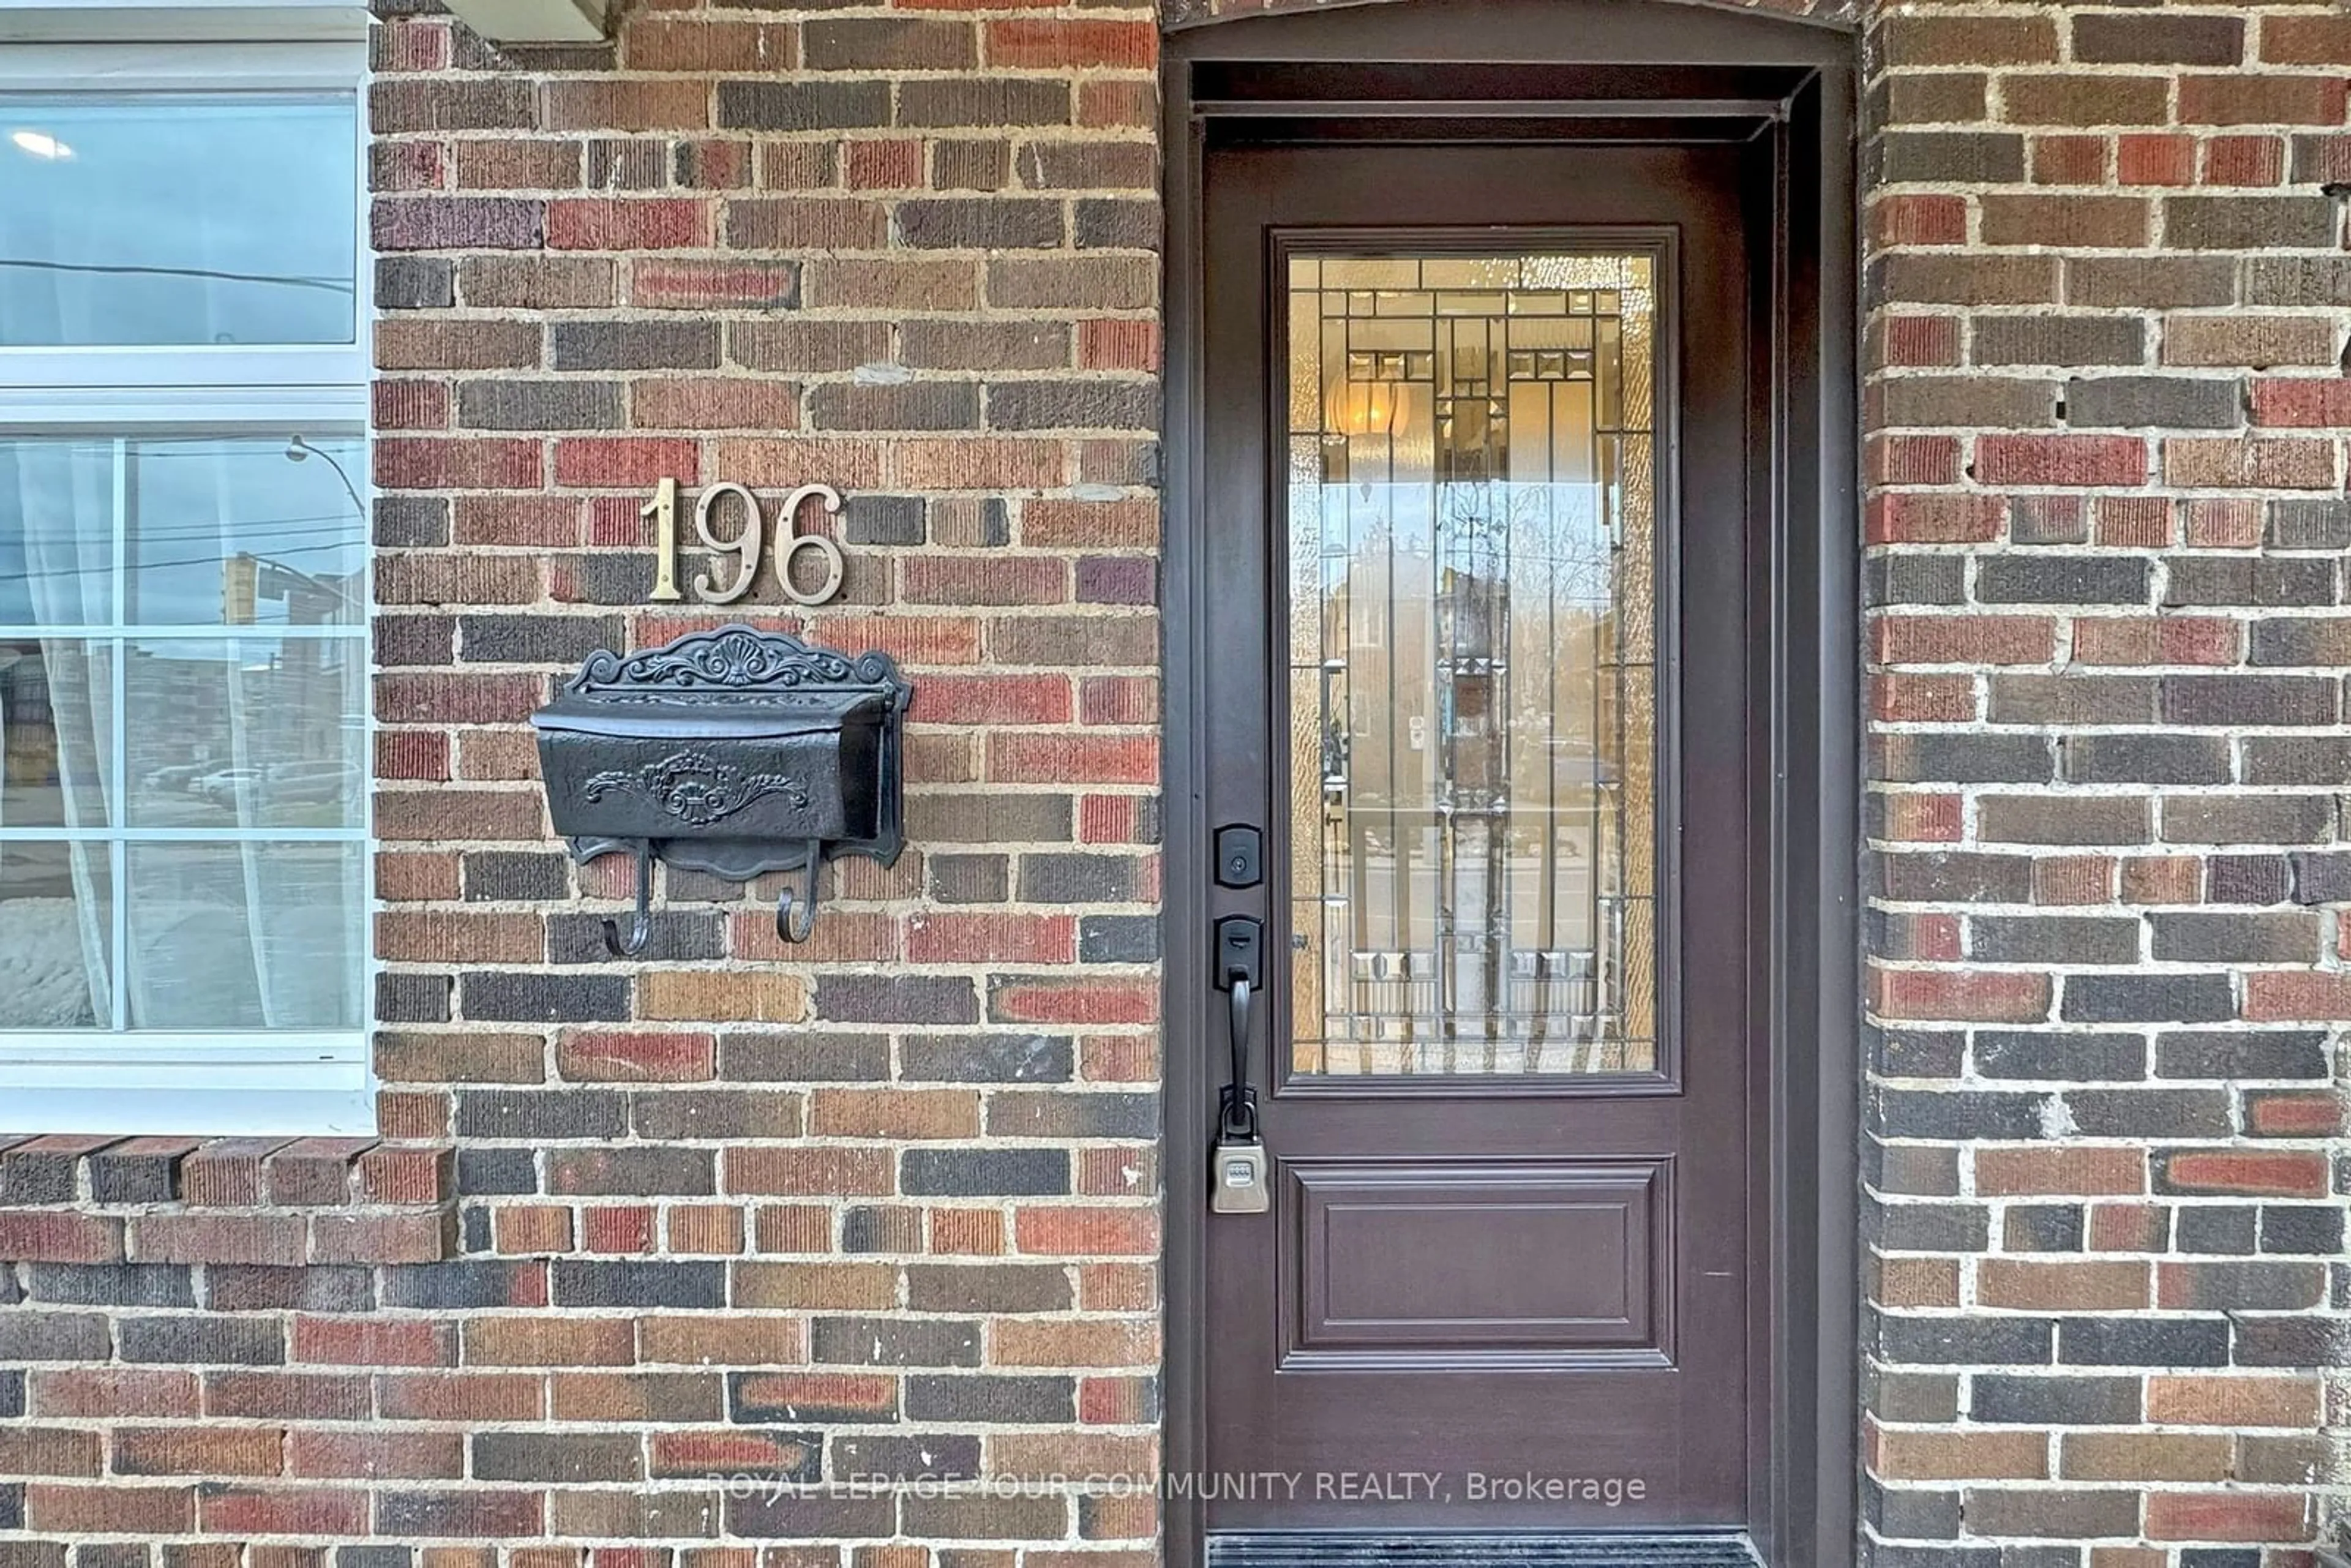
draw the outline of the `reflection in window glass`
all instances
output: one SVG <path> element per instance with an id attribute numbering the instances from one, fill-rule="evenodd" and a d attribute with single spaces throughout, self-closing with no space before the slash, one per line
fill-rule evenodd
<path id="1" fill-rule="evenodd" d="M 351 439 L 0 439 L 0 1029 L 317 1030 L 359 1028 L 366 716 L 365 531 Z"/>
<path id="2" fill-rule="evenodd" d="M 55 638 L 0 640 L 0 830 L 110 826 L 109 789 L 117 738 L 114 718 L 114 643 L 106 641 Z"/>
<path id="3" fill-rule="evenodd" d="M 0 841 L 0 1029 L 86 1030 L 108 1028 L 113 1014 L 111 860 L 107 845 L 14 838 Z"/>
<path id="4" fill-rule="evenodd" d="M 353 342 L 356 327 L 357 177 L 355 103 L 349 96 L 149 94 L 133 96 L 17 93 L 0 95 L 0 347 L 340 344 Z"/>
<path id="5" fill-rule="evenodd" d="M 362 473 L 362 443 L 353 439 L 295 443 L 239 440 L 140 441 L 132 444 L 127 479 L 131 521 L 127 619 L 141 624 L 356 625 L 365 618 L 365 538 L 353 527 L 358 502 L 347 482 Z"/>
<path id="6" fill-rule="evenodd" d="M 361 915 L 353 892 L 360 884 L 359 845 L 250 841 L 238 844 L 131 844 L 128 859 L 125 986 L 131 1028 L 181 1030 L 347 1030 L 360 1027 Z"/>
<path id="7" fill-rule="evenodd" d="M 355 638 L 252 638 L 218 642 L 181 639 L 130 642 L 124 652 L 124 689 L 127 819 L 139 828 L 355 828 L 362 822 L 365 649 Z"/>
<path id="8" fill-rule="evenodd" d="M 1654 337 L 1656 278 L 1647 254 L 1484 257 L 1292 257 L 1289 274 L 1289 601 L 1294 1070 L 1329 1074 L 1593 1072 L 1654 1071 L 1656 1052 Z"/>

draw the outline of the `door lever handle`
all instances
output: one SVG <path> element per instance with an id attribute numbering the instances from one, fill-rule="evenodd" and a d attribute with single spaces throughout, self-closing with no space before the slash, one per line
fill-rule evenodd
<path id="1" fill-rule="evenodd" d="M 1263 922 L 1249 915 L 1228 915 L 1216 921 L 1213 967 L 1216 987 L 1228 992 L 1231 1061 L 1230 1078 L 1220 1097 L 1219 1124 L 1223 1136 L 1254 1141 L 1258 1134 L 1257 1098 L 1248 1066 L 1253 998 L 1262 979 Z"/>
<path id="2" fill-rule="evenodd" d="M 1229 1019 L 1231 1048 L 1231 1082 L 1235 1090 L 1245 1095 L 1250 1092 L 1249 1067 L 1249 1047 L 1251 1004 L 1251 985 L 1247 977 L 1236 975 L 1229 977 Z"/>

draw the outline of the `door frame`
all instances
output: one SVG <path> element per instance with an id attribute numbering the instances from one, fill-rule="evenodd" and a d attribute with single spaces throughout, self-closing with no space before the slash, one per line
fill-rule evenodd
<path id="1" fill-rule="evenodd" d="M 1719 88 L 1675 87 L 1674 73 L 1776 67 L 1788 83 L 1762 110 L 1768 190 L 1754 217 L 1760 357 L 1751 455 L 1769 559 L 1753 563 L 1769 631 L 1750 686 L 1771 705 L 1755 776 L 1772 781 L 1755 857 L 1764 873 L 1753 901 L 1752 1004 L 1768 1082 L 1756 1107 L 1753 1236 L 1767 1310 L 1750 1328 L 1750 1452 L 1765 1457 L 1750 1486 L 1750 1532 L 1770 1568 L 1846 1568 L 1857 1529 L 1860 736 L 1859 320 L 1856 168 L 1858 37 L 1848 26 L 1661 0 L 1384 0 L 1171 28 L 1164 42 L 1162 139 L 1166 210 L 1165 481 L 1165 884 L 1164 903 L 1165 1470 L 1198 1475 L 1206 1457 L 1204 1247 L 1209 1037 L 1209 831 L 1202 805 L 1207 732 L 1196 669 L 1204 543 L 1199 496 L 1205 125 L 1223 106 L 1195 88 L 1201 68 L 1290 63 L 1655 67 L 1635 119 L 1661 126 L 1724 110 Z M 1206 1560 L 1204 1504 L 1171 1495 L 1163 1506 L 1168 1568 L 1198 1568 Z M 1605 134 L 1638 136 L 1631 120 Z"/>

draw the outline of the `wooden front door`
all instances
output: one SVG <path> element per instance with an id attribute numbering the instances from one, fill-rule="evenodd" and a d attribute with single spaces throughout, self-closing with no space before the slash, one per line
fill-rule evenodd
<path id="1" fill-rule="evenodd" d="M 1199 729 L 1209 829 L 1226 829 L 1203 906 L 1216 927 L 1207 1105 L 1217 1106 L 1229 1029 L 1240 1028 L 1269 1166 L 1270 1209 L 1205 1218 L 1204 1435 L 1210 1530 L 1738 1527 L 1750 1517 L 1750 1346 L 1762 1270 L 1754 1239 L 1750 912 L 1758 795 L 1750 525 L 1751 287 L 1736 148 L 1282 142 L 1210 147 L 1204 159 Z M 1172 1201 L 1207 1204 L 1211 1161 L 1171 1178 Z"/>

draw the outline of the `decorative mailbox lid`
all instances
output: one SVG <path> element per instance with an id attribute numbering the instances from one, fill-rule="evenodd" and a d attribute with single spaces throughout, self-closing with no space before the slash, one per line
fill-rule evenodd
<path id="1" fill-rule="evenodd" d="M 891 706 L 885 698 L 869 694 L 844 696 L 831 693 L 736 694 L 718 698 L 707 694 L 650 694 L 638 699 L 584 695 L 568 690 L 532 716 L 540 730 L 634 737 L 772 738 L 835 731 L 848 727 L 877 725 Z"/>
<path id="2" fill-rule="evenodd" d="M 887 655 L 874 652 L 853 657 L 803 644 L 788 636 L 737 625 L 686 637 L 664 646 L 625 656 L 599 650 L 554 699 L 531 717 L 538 730 L 651 738 L 780 737 L 880 723 L 888 713 L 904 706 L 911 691 Z"/>

